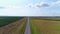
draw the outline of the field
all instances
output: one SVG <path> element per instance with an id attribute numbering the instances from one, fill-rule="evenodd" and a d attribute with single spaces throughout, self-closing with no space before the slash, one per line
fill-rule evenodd
<path id="1" fill-rule="evenodd" d="M 26 23 L 27 19 L 23 17 L 0 17 L 1 18 L 0 21 L 0 34 L 24 34 L 25 29 L 26 25 Z"/>
<path id="2" fill-rule="evenodd" d="M 32 18 L 31 16 L 30 21 L 31 33 L 32 34 L 60 34 L 60 18 Z"/>
<path id="3" fill-rule="evenodd" d="M 18 20 L 24 18 L 22 17 L 0 17 L 0 27 L 4 26 L 5 25 L 10 24 L 10 23 Z"/>

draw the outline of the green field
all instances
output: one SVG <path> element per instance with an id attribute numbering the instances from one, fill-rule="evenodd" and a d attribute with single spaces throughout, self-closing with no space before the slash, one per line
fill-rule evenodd
<path id="1" fill-rule="evenodd" d="M 27 19 L 24 17 L 0 17 L 1 18 L 0 21 L 1 19 L 0 23 L 1 21 L 0 26 L 0 34 L 24 34 L 26 26 Z M 1 24 L 2 24 L 2 25 L 1 26 Z M 5 25 L 6 25 L 6 26 L 5 27 Z M 3 27 L 2 28 L 2 26 L 3 26 Z"/>
<path id="2" fill-rule="evenodd" d="M 10 24 L 10 23 L 18 20 L 24 18 L 22 17 L 11 17 L 5 16 L 7 17 L 4 16 L 2 17 L 0 17 L 0 27 L 4 26 L 5 25 Z"/>
<path id="3" fill-rule="evenodd" d="M 60 21 L 56 21 L 56 19 L 54 20 L 49 20 L 45 19 L 47 20 L 43 19 L 38 18 L 40 19 L 32 18 L 30 18 L 30 24 L 31 30 L 31 34 L 60 34 Z"/>

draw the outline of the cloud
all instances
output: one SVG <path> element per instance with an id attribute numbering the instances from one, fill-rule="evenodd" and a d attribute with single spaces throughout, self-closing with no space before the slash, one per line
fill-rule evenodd
<path id="1" fill-rule="evenodd" d="M 5 9 L 5 6 L 0 5 L 0 9 Z"/>
<path id="2" fill-rule="evenodd" d="M 35 7 L 40 8 L 47 8 L 55 6 L 60 6 L 60 0 L 59 0 L 55 2 L 41 2 L 36 4 L 30 3 L 27 5 L 30 7 L 34 7 L 37 8 Z"/>
<path id="3" fill-rule="evenodd" d="M 60 6 L 60 1 L 57 1 L 55 4 L 59 6 Z"/>
<path id="4" fill-rule="evenodd" d="M 47 4 L 42 4 L 41 7 L 49 7 L 51 5 Z"/>
<path id="5" fill-rule="evenodd" d="M 41 5 L 36 5 L 36 7 L 41 8 L 45 8 L 51 6 L 47 4 L 43 4 Z"/>
<path id="6" fill-rule="evenodd" d="M 4 9 L 6 7 L 1 7 L 0 5 L 0 9 Z"/>
<path id="7" fill-rule="evenodd" d="M 8 8 L 22 8 L 20 6 L 10 5 L 8 6 L 6 7 Z"/>
<path id="8" fill-rule="evenodd" d="M 40 2 L 42 3 L 34 4 L 30 3 L 26 6 L 33 7 L 34 7 L 37 8 L 35 7 L 40 8 L 45 8 L 50 7 L 50 4 L 46 2 Z"/>
<path id="9" fill-rule="evenodd" d="M 28 10 L 24 7 L 20 6 L 8 5 L 9 6 L 4 6 L 5 8 L 1 10 L 0 11 L 0 16 L 25 16 L 29 15 L 30 11 L 29 13 Z"/>
<path id="10" fill-rule="evenodd" d="M 35 6 L 31 3 L 30 3 L 25 6 L 27 7 L 33 7 Z"/>
<path id="11" fill-rule="evenodd" d="M 1 4 L 0 9 L 4 9 L 9 8 L 7 9 L 12 8 L 10 9 L 17 8 L 23 8 L 21 6 L 9 5 L 2 5 Z"/>

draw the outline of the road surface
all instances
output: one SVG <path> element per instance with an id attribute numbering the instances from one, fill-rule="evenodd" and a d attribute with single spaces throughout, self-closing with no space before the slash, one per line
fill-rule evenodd
<path id="1" fill-rule="evenodd" d="M 25 32 L 24 34 L 31 34 L 30 28 L 29 17 L 27 19 L 27 23 L 26 27 Z"/>

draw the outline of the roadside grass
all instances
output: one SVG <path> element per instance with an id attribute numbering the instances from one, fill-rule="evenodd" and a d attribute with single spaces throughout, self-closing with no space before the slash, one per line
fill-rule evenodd
<path id="1" fill-rule="evenodd" d="M 35 27 L 33 22 L 31 20 L 30 22 L 31 34 L 37 34 L 36 27 Z"/>
<path id="2" fill-rule="evenodd" d="M 31 34 L 60 34 L 60 21 L 48 20 L 36 19 L 30 18 L 30 24 L 31 30 Z"/>
<path id="3" fill-rule="evenodd" d="M 26 25 L 26 21 L 28 20 L 24 20 L 24 23 L 23 21 L 21 25 L 18 25 L 18 29 L 16 29 L 15 34 L 24 34 Z"/>
<path id="4" fill-rule="evenodd" d="M 25 23 L 24 23 L 22 28 L 20 34 L 24 34 L 26 27 L 27 21 L 26 19 Z"/>
<path id="5" fill-rule="evenodd" d="M 27 19 L 25 19 L 19 24 L 18 25 L 16 29 L 15 28 L 16 32 L 15 30 L 14 34 L 24 34 L 26 26 Z M 17 30 L 17 28 L 18 28 L 18 29 Z"/>

